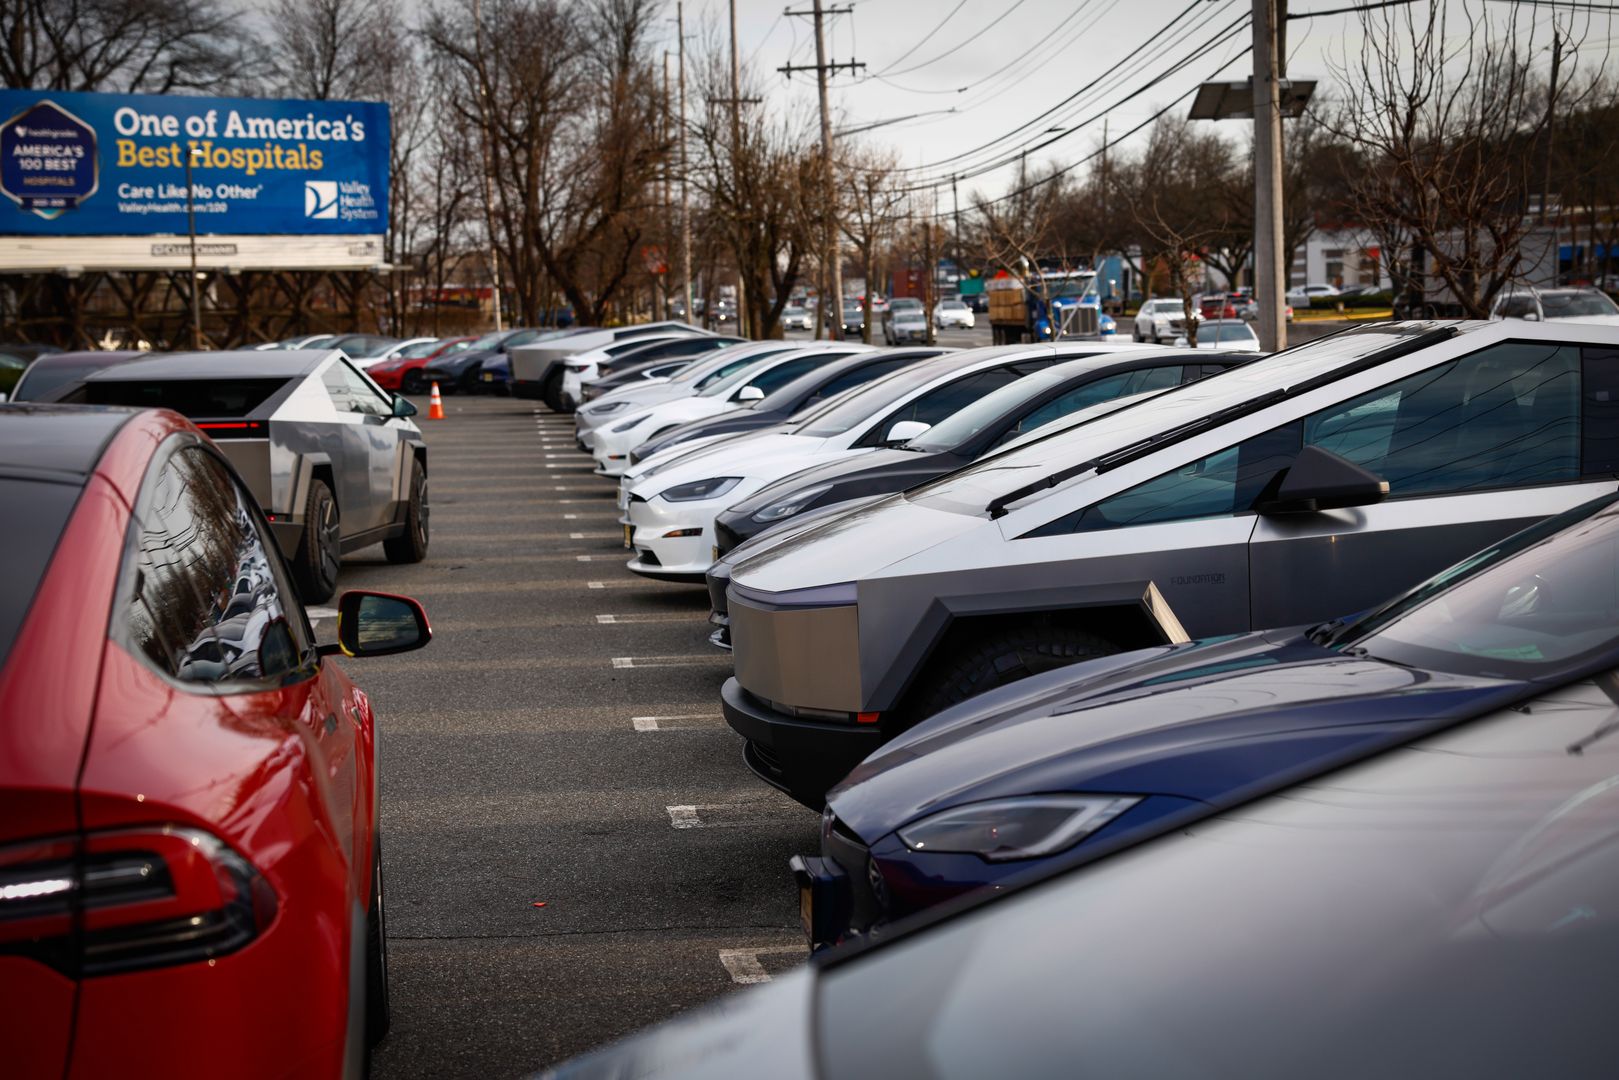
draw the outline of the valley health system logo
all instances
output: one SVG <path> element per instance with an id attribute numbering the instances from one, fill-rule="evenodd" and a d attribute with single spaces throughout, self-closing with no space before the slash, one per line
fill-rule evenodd
<path id="1" fill-rule="evenodd" d="M 337 181 L 319 180 L 305 181 L 305 216 L 314 219 L 337 219 L 339 206 L 339 189 Z"/>

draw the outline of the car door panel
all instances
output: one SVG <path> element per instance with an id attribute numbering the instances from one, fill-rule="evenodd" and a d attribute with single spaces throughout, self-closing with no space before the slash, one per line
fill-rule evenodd
<path id="1" fill-rule="evenodd" d="M 1374 606 L 1513 532 L 1616 489 L 1613 480 L 1394 501 L 1371 506 L 1315 513 L 1261 516 L 1253 534 L 1249 569 L 1253 584 L 1251 621 L 1254 628 L 1285 626 L 1343 617 Z"/>

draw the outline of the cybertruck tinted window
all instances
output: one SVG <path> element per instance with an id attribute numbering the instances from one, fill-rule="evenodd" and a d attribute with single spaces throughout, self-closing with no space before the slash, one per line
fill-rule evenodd
<path id="1" fill-rule="evenodd" d="M 286 378 L 262 378 L 258 379 L 202 379 L 159 381 L 93 381 L 86 383 L 84 403 L 99 405 L 117 405 L 169 409 L 189 418 L 209 418 L 247 416 L 289 383 Z"/>

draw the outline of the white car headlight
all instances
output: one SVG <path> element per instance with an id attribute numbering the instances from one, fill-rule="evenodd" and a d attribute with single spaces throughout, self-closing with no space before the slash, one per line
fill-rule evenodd
<path id="1" fill-rule="evenodd" d="M 583 411 L 591 415 L 604 415 L 624 409 L 630 403 L 623 401 L 614 401 L 595 404 L 588 407 Z"/>
<path id="2" fill-rule="evenodd" d="M 803 489 L 768 505 L 752 515 L 752 520 L 762 523 L 775 522 L 796 514 L 811 502 L 832 489 L 832 484 L 828 483 Z"/>
<path id="3" fill-rule="evenodd" d="M 1064 850 L 1088 836 L 1140 801 L 1138 796 L 1044 795 L 995 800 L 970 804 L 939 812 L 898 830 L 899 837 L 911 850 L 974 854 L 993 862 L 1041 857 Z"/>
<path id="4" fill-rule="evenodd" d="M 644 414 L 614 426 L 611 430 L 615 433 L 620 433 L 629 431 L 643 423 L 648 419 L 648 415 Z"/>
<path id="5" fill-rule="evenodd" d="M 671 502 L 699 501 L 718 497 L 733 489 L 740 481 L 741 477 L 717 477 L 672 487 L 661 493 L 661 497 Z"/>

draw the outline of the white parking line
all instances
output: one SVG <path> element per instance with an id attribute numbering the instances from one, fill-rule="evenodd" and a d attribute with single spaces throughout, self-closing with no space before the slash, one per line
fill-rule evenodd
<path id="1" fill-rule="evenodd" d="M 676 829 L 704 828 L 704 824 L 698 816 L 698 807 L 694 805 L 669 805 L 666 809 L 670 817 L 672 827 Z"/>
<path id="2" fill-rule="evenodd" d="M 311 623 L 317 623 L 323 619 L 332 618 L 336 618 L 339 614 L 337 609 L 332 607 L 306 607 L 306 611 Z"/>
<path id="3" fill-rule="evenodd" d="M 640 732 L 705 729 L 712 729 L 713 725 L 707 722 L 723 719 L 722 714 L 694 714 L 683 716 L 640 716 L 631 718 L 633 729 Z M 672 727 L 665 727 L 664 724 L 672 724 Z M 699 721 L 704 722 L 699 724 L 691 724 Z"/>
<path id="4" fill-rule="evenodd" d="M 585 534 L 580 532 L 573 532 L 569 534 L 569 539 L 579 540 L 581 539 L 585 539 Z"/>
<path id="5" fill-rule="evenodd" d="M 695 666 L 717 663 L 732 664 L 732 659 L 729 654 L 715 653 L 715 654 L 634 657 L 612 657 L 612 667 L 616 669 L 634 669 L 668 667 Z"/>
<path id="6" fill-rule="evenodd" d="M 664 613 L 613 614 L 598 614 L 594 617 L 599 625 L 613 625 L 679 622 L 691 622 L 694 616 L 689 612 L 669 612 Z"/>
<path id="7" fill-rule="evenodd" d="M 798 947 L 771 947 L 752 949 L 728 949 L 719 951 L 719 959 L 734 982 L 741 984 L 757 984 L 771 981 L 772 977 L 764 969 L 760 961 L 761 956 L 794 954 L 803 957 L 805 949 Z"/>
<path id="8" fill-rule="evenodd" d="M 588 554 L 576 555 L 577 562 L 590 562 L 595 561 L 598 557 Z"/>

